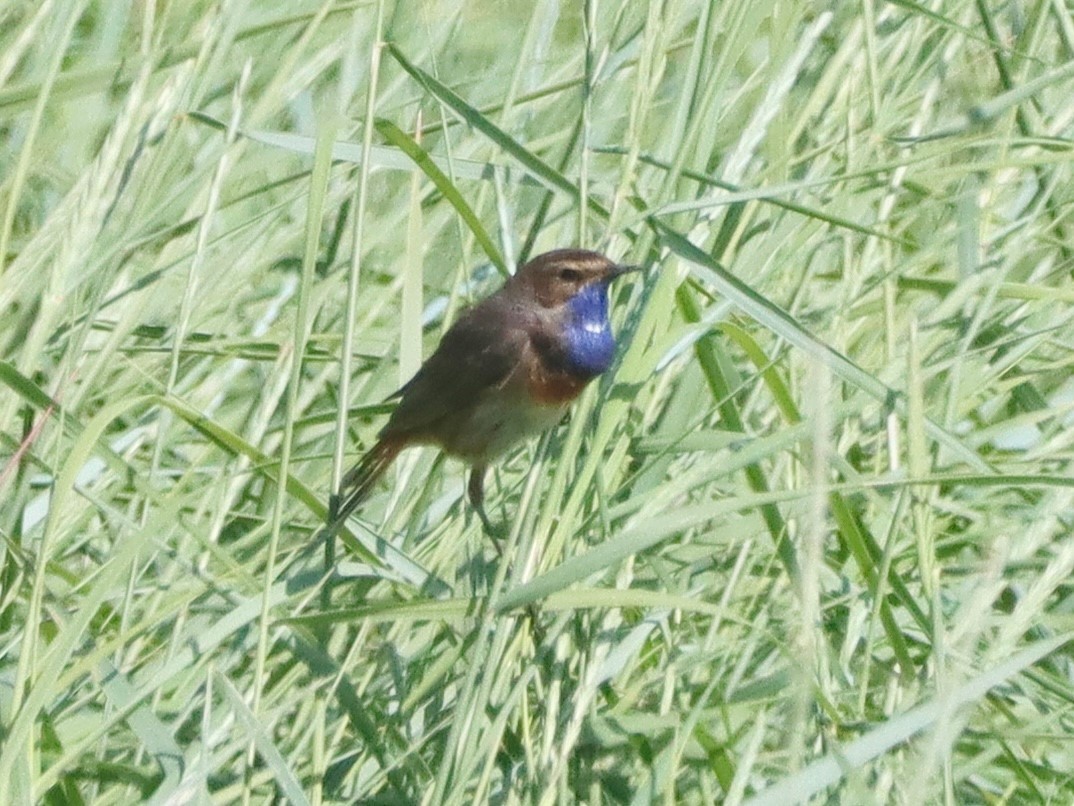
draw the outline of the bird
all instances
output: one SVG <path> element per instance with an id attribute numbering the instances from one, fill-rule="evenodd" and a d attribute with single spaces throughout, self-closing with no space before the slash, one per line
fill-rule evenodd
<path id="1" fill-rule="evenodd" d="M 366 500 L 377 482 L 404 448 L 417 445 L 434 445 L 449 455 L 463 459 L 471 468 L 466 492 L 487 533 L 497 534 L 484 509 L 484 479 L 488 466 L 520 441 L 554 427 L 588 383 L 609 369 L 615 357 L 616 343 L 609 319 L 608 291 L 612 280 L 642 267 L 617 264 L 599 252 L 575 248 L 550 250 L 528 261 L 495 292 L 462 313 L 415 375 L 390 398 L 399 400 L 374 444 L 345 475 L 329 506 L 329 523 L 341 524 Z"/>

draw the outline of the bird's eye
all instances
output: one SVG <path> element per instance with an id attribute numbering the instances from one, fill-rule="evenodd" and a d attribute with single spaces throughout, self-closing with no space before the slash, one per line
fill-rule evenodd
<path id="1" fill-rule="evenodd" d="M 578 282 L 581 278 L 581 273 L 576 270 L 568 268 L 564 268 L 559 271 L 559 276 L 561 280 L 569 282 Z"/>

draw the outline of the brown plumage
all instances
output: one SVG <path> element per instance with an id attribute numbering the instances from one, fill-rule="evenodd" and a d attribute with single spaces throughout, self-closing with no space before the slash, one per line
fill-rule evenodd
<path id="1" fill-rule="evenodd" d="M 487 465 L 520 440 L 555 425 L 586 384 L 609 367 L 615 347 L 607 317 L 607 284 L 631 268 L 617 265 L 597 252 L 566 248 L 540 255 L 523 266 L 501 289 L 464 312 L 412 379 L 397 392 L 399 403 L 371 449 L 343 479 L 330 519 L 341 522 L 366 499 L 376 482 L 404 447 L 430 443 L 472 465 L 468 495 L 487 529 L 492 530 L 483 509 L 483 479 Z"/>

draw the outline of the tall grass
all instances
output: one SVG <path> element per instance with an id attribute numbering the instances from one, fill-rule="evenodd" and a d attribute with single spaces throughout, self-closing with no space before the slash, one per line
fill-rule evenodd
<path id="1" fill-rule="evenodd" d="M 1074 567 L 1071 190 L 1074 18 L 1063 4 L 858 4 L 537 2 L 119 3 L 55 0 L 8 4 L 0 22 L 0 803 L 256 802 L 505 803 L 1067 802 L 1074 798 L 1069 578 Z M 462 309 L 529 255 L 578 243 L 648 268 L 614 299 L 622 357 L 556 431 L 511 455 L 489 479 L 490 510 L 508 528 L 498 552 L 464 504 L 464 467 L 412 450 L 343 533 L 324 578 L 326 494 L 383 423 L 389 397 Z"/>

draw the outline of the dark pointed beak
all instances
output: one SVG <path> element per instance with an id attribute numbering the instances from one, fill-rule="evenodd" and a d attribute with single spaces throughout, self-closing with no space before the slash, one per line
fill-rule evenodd
<path id="1" fill-rule="evenodd" d="M 640 271 L 644 268 L 640 265 L 614 265 L 609 271 L 607 276 L 609 281 L 615 279 L 624 274 Z"/>

